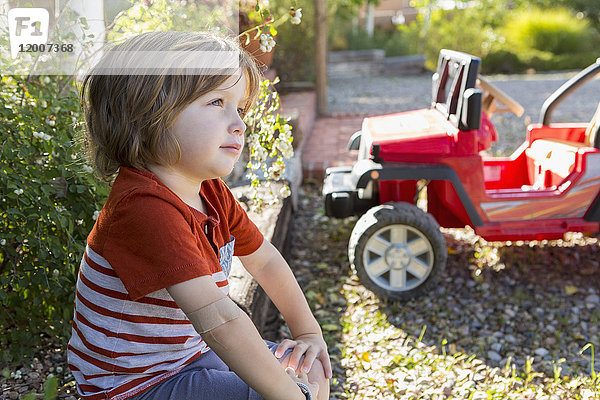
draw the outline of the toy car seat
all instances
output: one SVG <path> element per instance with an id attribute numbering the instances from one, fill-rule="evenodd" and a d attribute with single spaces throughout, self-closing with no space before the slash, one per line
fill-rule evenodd
<path id="1" fill-rule="evenodd" d="M 530 179 L 533 183 L 534 188 L 542 189 L 556 186 L 574 170 L 576 159 L 576 154 L 583 148 L 593 147 L 598 149 L 600 144 L 600 136 L 597 134 L 600 129 L 600 104 L 586 129 L 583 142 L 576 142 L 557 139 L 539 139 L 534 141 L 526 151 L 526 154 L 528 158 Z"/>

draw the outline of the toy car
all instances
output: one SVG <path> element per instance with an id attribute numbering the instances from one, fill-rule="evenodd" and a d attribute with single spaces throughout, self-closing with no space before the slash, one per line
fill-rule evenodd
<path id="1" fill-rule="evenodd" d="M 349 150 L 358 150 L 358 158 L 353 166 L 328 168 L 323 188 L 326 215 L 340 218 L 361 214 L 352 232 L 348 248 L 349 260 L 363 284 L 378 295 L 393 300 L 405 300 L 428 292 L 446 265 L 447 247 L 439 226 L 453 228 L 472 227 L 476 234 L 489 241 L 559 239 L 567 232 L 598 232 L 600 217 L 600 106 L 590 123 L 551 123 L 552 110 L 573 91 L 600 71 L 600 59 L 568 81 L 547 99 L 542 108 L 540 123 L 528 125 L 526 141 L 509 157 L 491 157 L 481 154 L 498 138 L 490 117 L 495 112 L 509 110 L 520 116 L 524 108 L 479 75 L 480 59 L 461 52 L 441 50 L 437 70 L 432 78 L 432 108 L 363 119 L 362 130 L 353 135 L 349 143 Z M 417 200 L 426 204 L 426 211 L 416 206 Z"/>

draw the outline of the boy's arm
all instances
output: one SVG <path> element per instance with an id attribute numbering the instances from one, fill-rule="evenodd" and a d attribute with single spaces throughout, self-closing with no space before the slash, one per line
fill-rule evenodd
<path id="1" fill-rule="evenodd" d="M 325 343 L 322 337 L 322 330 L 313 315 L 301 289 L 294 275 L 286 261 L 276 248 L 265 239 L 257 251 L 247 256 L 239 256 L 242 263 L 247 270 L 262 287 L 281 313 L 289 327 L 294 339 L 299 342 L 303 342 L 301 348 L 292 355 L 290 366 L 297 370 L 300 359 L 306 350 L 306 362 L 302 364 L 303 370 L 310 367 L 316 356 L 321 360 L 327 378 L 331 377 L 331 366 Z M 277 356 L 286 350 L 287 346 L 280 346 L 276 353 Z"/>
<path id="2" fill-rule="evenodd" d="M 291 377 L 284 370 L 265 344 L 249 317 L 230 299 L 223 294 L 210 276 L 203 276 L 166 288 L 170 295 L 186 315 L 191 314 L 218 301 L 225 302 L 229 310 L 236 310 L 237 317 L 219 325 L 219 323 L 212 323 L 213 328 L 201 336 L 208 345 L 237 375 L 266 399 L 296 399 L 300 400 L 305 398 L 300 389 Z M 197 323 L 190 317 L 197 331 L 205 331 Z M 260 368 L 255 367 L 260 364 Z"/>

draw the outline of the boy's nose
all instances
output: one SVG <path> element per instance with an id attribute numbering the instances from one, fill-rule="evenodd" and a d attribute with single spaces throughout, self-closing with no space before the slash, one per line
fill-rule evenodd
<path id="1" fill-rule="evenodd" d="M 246 125 L 239 114 L 236 113 L 237 116 L 236 119 L 230 127 L 230 133 L 239 135 L 243 135 L 245 133 L 246 129 Z"/>

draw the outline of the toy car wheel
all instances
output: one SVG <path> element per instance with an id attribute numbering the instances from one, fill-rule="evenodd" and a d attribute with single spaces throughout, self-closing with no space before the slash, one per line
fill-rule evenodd
<path id="1" fill-rule="evenodd" d="M 387 203 L 369 210 L 359 219 L 352 232 L 349 244 L 349 259 L 363 285 L 379 296 L 396 301 L 410 299 L 428 292 L 446 265 L 447 253 L 446 242 L 435 219 L 412 204 L 404 203 Z"/>

